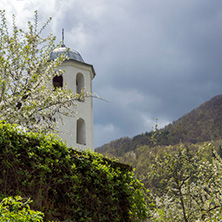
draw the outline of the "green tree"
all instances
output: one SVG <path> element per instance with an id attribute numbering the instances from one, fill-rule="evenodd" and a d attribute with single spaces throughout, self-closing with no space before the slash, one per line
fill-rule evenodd
<path id="1" fill-rule="evenodd" d="M 71 116 L 75 116 L 75 111 L 73 108 L 76 100 L 84 100 L 86 93 L 74 94 L 68 89 L 66 83 L 62 88 L 60 87 L 54 88 L 52 84 L 53 77 L 62 75 L 63 71 L 58 69 L 58 67 L 66 58 L 65 54 L 54 60 L 50 60 L 50 54 L 55 47 L 55 37 L 51 34 L 45 38 L 41 37 L 42 32 L 52 19 L 50 17 L 41 29 L 38 28 L 38 15 L 36 10 L 34 22 L 28 22 L 28 27 L 26 31 L 18 28 L 15 21 L 15 15 L 13 18 L 12 29 L 8 28 L 5 11 L 0 11 L 1 22 L 0 27 L 0 111 L 1 109 L 0 119 L 8 122 L 9 123 L 16 123 L 33 131 L 40 131 L 44 132 L 55 131 L 56 127 L 55 114 L 58 119 L 64 115 Z M 12 33 L 10 35 L 10 29 Z"/>

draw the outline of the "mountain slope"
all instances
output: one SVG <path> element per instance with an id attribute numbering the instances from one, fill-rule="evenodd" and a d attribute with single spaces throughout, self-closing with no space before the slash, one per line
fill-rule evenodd
<path id="1" fill-rule="evenodd" d="M 176 121 L 160 130 L 157 131 L 156 137 L 158 145 L 172 145 L 180 143 L 178 142 L 187 143 L 193 143 L 209 141 L 222 139 L 222 95 L 218 95 L 209 100 L 187 114 L 183 116 Z M 116 156 L 120 157 L 124 155 L 124 153 L 135 150 L 137 146 L 146 145 L 152 146 L 152 142 L 151 138 L 152 132 L 146 132 L 146 133 L 138 135 L 132 138 L 121 138 L 104 145 L 96 149 L 96 152 L 107 154 L 110 156 Z"/>

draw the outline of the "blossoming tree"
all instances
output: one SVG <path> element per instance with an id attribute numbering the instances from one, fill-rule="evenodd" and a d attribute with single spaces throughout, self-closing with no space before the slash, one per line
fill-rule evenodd
<path id="1" fill-rule="evenodd" d="M 34 131 L 39 131 L 44 133 L 56 131 L 56 121 L 55 117 L 60 118 L 64 115 L 75 116 L 75 110 L 72 106 L 76 105 L 75 100 L 84 100 L 86 93 L 74 94 L 68 89 L 66 84 L 61 87 L 53 87 L 52 81 L 53 77 L 62 75 L 63 71 L 58 69 L 58 67 L 66 58 L 65 54 L 53 60 L 50 60 L 50 54 L 55 47 L 55 38 L 51 33 L 46 37 L 41 37 L 42 32 L 52 19 L 48 19 L 41 29 L 38 28 L 38 15 L 36 10 L 34 22 L 29 21 L 27 30 L 19 29 L 15 21 L 15 16 L 13 15 L 13 21 L 11 30 L 8 26 L 6 18 L 5 11 L 0 11 L 1 22 L 0 27 L 0 111 L 0 119 L 7 121 L 9 123 L 16 123 L 25 128 Z"/>

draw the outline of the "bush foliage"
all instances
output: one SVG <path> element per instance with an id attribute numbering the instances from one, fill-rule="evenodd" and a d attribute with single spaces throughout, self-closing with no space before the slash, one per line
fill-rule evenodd
<path id="1" fill-rule="evenodd" d="M 38 211 L 31 210 L 29 205 L 32 201 L 30 199 L 26 200 L 19 196 L 14 197 L 16 198 L 11 197 L 5 198 L 0 202 L 0 221 L 4 222 L 8 221 L 13 222 L 22 222 L 26 221 L 33 222 L 42 222 L 44 214 Z"/>
<path id="2" fill-rule="evenodd" d="M 15 125 L 14 126 L 0 121 L 0 195 L 1 199 L 8 196 L 14 196 L 18 195 L 24 198 L 30 198 L 34 200 L 31 206 L 35 210 L 44 212 L 46 220 L 65 221 L 63 220 L 76 221 L 140 221 L 147 217 L 148 212 L 145 200 L 145 190 L 143 186 L 133 175 L 129 166 L 107 159 L 102 156 L 91 151 L 80 152 L 71 148 L 67 148 L 65 144 L 59 139 L 53 135 L 46 136 L 42 134 L 25 132 Z"/>

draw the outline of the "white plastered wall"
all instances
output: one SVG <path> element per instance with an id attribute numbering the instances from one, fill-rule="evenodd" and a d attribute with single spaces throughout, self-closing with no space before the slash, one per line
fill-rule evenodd
<path id="1" fill-rule="evenodd" d="M 83 102 L 76 101 L 78 106 L 73 107 L 75 110 L 77 115 L 75 118 L 69 117 L 63 117 L 63 124 L 59 121 L 59 126 L 60 136 L 66 141 L 68 146 L 76 147 L 81 150 L 89 148 L 93 150 L 94 148 L 94 142 L 93 119 L 93 100 L 91 96 L 90 96 Z M 87 93 L 92 93 L 92 87 L 93 71 L 91 66 L 86 64 L 73 61 L 66 61 L 58 68 L 65 69 L 65 73 L 63 75 L 63 82 L 68 84 L 68 88 L 72 90 L 76 94 L 76 78 L 78 73 L 82 74 L 84 78 L 84 85 Z M 77 143 L 77 119 L 83 119 L 85 123 L 85 144 Z"/>

